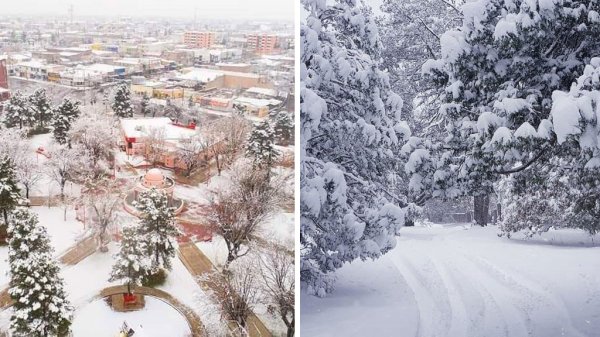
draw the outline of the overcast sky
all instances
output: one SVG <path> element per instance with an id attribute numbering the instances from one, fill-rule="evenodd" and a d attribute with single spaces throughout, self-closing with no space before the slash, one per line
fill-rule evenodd
<path id="1" fill-rule="evenodd" d="M 120 16 L 151 16 L 193 18 L 196 10 L 198 19 L 206 18 L 215 19 L 278 19 L 288 21 L 293 21 L 295 0 L 1 0 L 1 14 L 21 15 L 25 14 L 38 15 L 67 15 L 70 4 L 74 5 L 74 16 L 83 15 L 83 16 L 96 15 L 107 16 L 111 15 Z"/>

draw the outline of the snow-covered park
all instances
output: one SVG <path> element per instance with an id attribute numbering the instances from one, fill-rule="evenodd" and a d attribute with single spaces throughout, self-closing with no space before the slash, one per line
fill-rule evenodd
<path id="1" fill-rule="evenodd" d="M 17 93 L 11 97 L 0 125 L 0 183 L 2 244 L 0 251 L 0 334 L 25 335 L 40 333 L 45 335 L 106 336 L 118 334 L 125 323 L 141 336 L 226 336 L 243 333 L 252 336 L 280 336 L 292 329 L 294 312 L 294 216 L 289 207 L 294 202 L 293 147 L 289 145 L 293 125 L 288 112 L 275 111 L 271 117 L 253 121 L 231 114 L 207 120 L 203 127 L 134 115 L 129 85 L 123 84 L 114 89 L 110 114 L 108 104 L 82 107 L 79 101 L 67 99 L 55 103 L 44 90 L 37 89 L 32 93 Z M 241 301 L 233 307 L 226 304 L 231 298 Z M 214 253 L 225 257 L 225 261 L 207 256 Z M 126 132 L 135 133 L 135 137 L 119 137 Z M 282 279 L 278 277 L 280 265 L 284 267 Z M 277 298 L 283 291 L 285 302 Z M 251 281 L 238 283 L 239 277 Z M 242 311 L 233 310 L 239 306 L 246 308 Z"/>

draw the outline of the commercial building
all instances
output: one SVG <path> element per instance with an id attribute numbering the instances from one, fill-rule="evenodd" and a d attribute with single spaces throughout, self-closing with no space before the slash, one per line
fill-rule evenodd
<path id="1" fill-rule="evenodd" d="M 5 56 L 0 56 L 0 102 L 7 101 L 10 97 L 10 92 L 8 89 L 8 79 L 7 64 L 7 60 Z"/>
<path id="2" fill-rule="evenodd" d="M 208 31 L 188 31 L 184 33 L 183 40 L 184 44 L 190 47 L 197 48 L 209 48 L 215 43 L 216 37 L 216 33 Z"/>

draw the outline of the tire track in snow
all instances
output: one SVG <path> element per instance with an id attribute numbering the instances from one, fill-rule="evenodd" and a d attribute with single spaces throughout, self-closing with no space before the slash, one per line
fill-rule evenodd
<path id="1" fill-rule="evenodd" d="M 515 302 L 520 304 L 522 310 L 526 311 L 529 316 L 542 316 L 546 324 L 543 326 L 537 326 L 548 330 L 543 334 L 547 336 L 587 337 L 573 325 L 571 318 L 565 305 L 558 297 L 544 289 L 540 284 L 526 279 L 526 278 L 507 271 L 485 259 L 478 256 L 463 255 L 470 260 L 482 270 L 490 275 L 506 288 L 514 289 L 515 293 L 521 295 Z M 532 320 L 539 324 L 539 320 L 537 317 Z"/>
<path id="2" fill-rule="evenodd" d="M 436 296 L 439 291 L 438 287 L 435 283 L 435 279 L 439 281 L 439 276 L 435 277 L 434 273 L 431 269 L 432 265 L 427 268 L 425 263 L 421 263 L 418 268 L 415 267 L 414 262 L 410 262 L 408 259 L 415 256 L 398 256 L 392 260 L 394 264 L 406 281 L 409 286 L 412 290 L 415 297 L 415 303 L 417 303 L 419 315 L 418 330 L 417 336 L 424 337 L 442 337 L 446 336 L 449 328 L 451 319 L 448 308 L 448 304 L 444 302 L 444 297 Z M 422 272 L 425 272 L 425 277 Z"/>

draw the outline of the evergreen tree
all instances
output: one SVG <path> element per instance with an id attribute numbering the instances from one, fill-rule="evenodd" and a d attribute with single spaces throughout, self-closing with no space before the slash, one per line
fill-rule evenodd
<path id="1" fill-rule="evenodd" d="M 273 122 L 273 127 L 275 135 L 277 142 L 285 146 L 289 145 L 294 136 L 294 124 L 293 115 L 290 113 L 285 111 L 281 111 L 276 113 L 272 118 Z"/>
<path id="2" fill-rule="evenodd" d="M 51 110 L 50 101 L 46 94 L 45 89 L 41 88 L 35 91 L 28 99 L 32 110 L 32 114 L 39 127 L 42 128 L 50 121 L 52 117 Z"/>
<path id="3" fill-rule="evenodd" d="M 112 106 L 112 108 L 116 116 L 123 118 L 133 117 L 133 110 L 131 102 L 129 86 L 126 83 L 122 83 L 117 89 L 115 93 L 114 100 Z"/>
<path id="4" fill-rule="evenodd" d="M 115 256 L 116 260 L 113 266 L 109 281 L 123 280 L 127 287 L 129 295 L 132 293 L 132 286 L 137 286 L 141 285 L 144 278 L 150 274 L 150 259 L 147 254 L 147 249 L 146 242 L 137 237 L 139 230 L 137 225 L 131 226 L 123 226 L 119 253 Z"/>
<path id="5" fill-rule="evenodd" d="M 9 294 L 14 301 L 14 312 L 11 318 L 11 329 L 14 336 L 33 337 L 66 336 L 69 332 L 73 309 L 68 301 L 65 293 L 58 263 L 52 258 L 53 252 L 45 227 L 39 225 L 37 217 L 24 208 L 19 208 L 13 212 L 9 228 L 10 237 L 9 248 L 10 282 Z"/>
<path id="6" fill-rule="evenodd" d="M 341 0 L 328 2 L 317 0 L 301 0 L 307 12 L 306 20 L 301 26 L 301 88 L 300 92 L 301 168 L 301 279 L 308 292 L 321 296 L 332 290 L 332 279 L 329 274 L 346 263 L 358 259 L 377 258 L 394 247 L 396 243 L 395 237 L 404 222 L 405 196 L 390 193 L 387 187 L 393 184 L 390 177 L 397 167 L 405 137 L 411 135 L 407 124 L 401 120 L 402 99 L 390 90 L 388 75 L 380 66 L 381 44 L 376 23 L 371 19 L 369 10 L 359 7 L 356 1 Z"/>
<path id="7" fill-rule="evenodd" d="M 412 175 L 410 188 L 415 194 L 449 198 L 466 195 L 484 198 L 494 191 L 494 186 L 502 177 L 511 176 L 505 186 L 519 195 L 508 197 L 504 201 L 545 196 L 549 188 L 562 189 L 560 180 L 552 183 L 553 178 L 566 173 L 569 178 L 560 178 L 575 184 L 570 187 L 576 192 L 563 209 L 577 210 L 577 201 L 595 194 L 596 185 L 584 164 L 594 156 L 586 146 L 586 140 L 568 137 L 571 129 L 588 130 L 596 123 L 588 118 L 574 118 L 573 107 L 577 107 L 579 99 L 566 94 L 582 75 L 593 70 L 592 58 L 600 54 L 597 38 L 600 33 L 600 2 L 571 0 L 552 2 L 480 0 L 466 3 L 462 8 L 463 20 L 461 27 L 441 35 L 441 58 L 424 63 L 423 72 L 445 92 L 439 112 L 444 127 L 442 137 L 435 141 L 416 140 L 410 144 L 413 149 L 406 170 Z M 544 200 L 528 200 L 542 208 Z M 524 215 L 523 223 L 527 223 L 527 214 L 537 217 L 534 211 Z M 576 163 L 565 173 L 565 163 Z M 582 208 L 593 212 L 589 205 Z M 532 218 L 532 224 L 540 221 Z M 579 176 L 570 172 L 581 172 Z M 510 211 L 516 208 L 504 207 Z M 551 227 L 534 225 L 539 228 Z"/>
<path id="8" fill-rule="evenodd" d="M 171 259 L 175 256 L 176 244 L 175 238 L 179 235 L 179 231 L 176 226 L 175 221 L 174 208 L 169 205 L 169 199 L 165 193 L 154 188 L 141 194 L 134 205 L 141 213 L 141 218 L 138 235 L 138 239 L 145 243 L 147 253 L 151 260 L 151 273 L 155 274 L 162 269 L 171 270 Z"/>
<path id="9" fill-rule="evenodd" d="M 62 103 L 53 110 L 53 120 L 52 118 L 53 135 L 56 142 L 62 145 L 69 143 L 68 135 L 71 128 L 73 122 L 79 117 L 80 113 L 79 106 L 81 102 L 73 102 L 66 98 L 65 98 Z"/>
<path id="10" fill-rule="evenodd" d="M 149 104 L 149 98 L 146 93 L 144 93 L 141 100 L 140 107 L 141 113 L 144 117 L 148 114 L 149 110 L 148 106 Z"/>
<path id="11" fill-rule="evenodd" d="M 2 211 L 3 219 L 3 224 L 0 228 L 0 237 L 6 237 L 6 232 L 8 224 L 9 213 L 19 204 L 20 198 L 20 193 L 18 185 L 18 181 L 15 170 L 15 166 L 11 160 L 7 158 L 0 158 L 0 210 Z"/>
<path id="12" fill-rule="evenodd" d="M 16 91 L 11 97 L 9 101 L 6 105 L 4 109 L 4 113 L 3 122 L 6 127 L 14 127 L 18 125 L 20 129 L 21 128 L 26 125 L 31 124 L 33 117 L 29 108 L 27 100 L 20 91 Z"/>
<path id="13" fill-rule="evenodd" d="M 279 155 L 278 151 L 274 148 L 275 132 L 268 120 L 265 120 L 254 127 L 254 128 L 250 133 L 246 142 L 246 156 L 252 159 L 255 166 L 262 168 L 269 168 L 273 166 L 274 162 Z"/>

